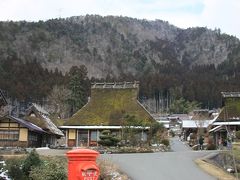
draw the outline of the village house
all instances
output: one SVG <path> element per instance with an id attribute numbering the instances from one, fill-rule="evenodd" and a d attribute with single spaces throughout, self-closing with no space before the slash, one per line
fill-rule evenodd
<path id="1" fill-rule="evenodd" d="M 112 134 L 114 134 L 119 137 L 122 137 L 123 133 L 123 128 L 130 125 L 126 123 L 126 118 L 132 118 L 138 122 L 132 125 L 131 124 L 131 128 L 136 128 L 140 130 L 141 139 L 146 141 L 146 135 L 145 131 L 149 128 L 147 126 L 143 127 L 142 124 L 147 124 L 154 121 L 152 117 L 147 111 L 139 102 L 137 99 L 138 96 L 139 84 L 138 82 L 124 82 L 120 83 L 96 83 L 92 84 L 91 91 L 91 97 L 88 103 L 77 112 L 69 119 L 65 122 L 63 126 L 58 126 L 65 131 L 66 141 L 66 145 L 70 147 L 79 146 L 94 146 L 98 145 L 99 136 L 103 130 L 110 130 Z"/>
<path id="2" fill-rule="evenodd" d="M 24 118 L 25 120 L 34 124 L 41 128 L 46 132 L 48 132 L 43 136 L 42 141 L 42 146 L 54 146 L 52 147 L 59 146 L 59 145 L 57 140 L 64 136 L 63 132 L 53 123 L 49 117 L 49 113 L 42 107 L 41 106 L 34 103 L 32 103 L 32 105 L 27 109 L 26 114 Z"/>
<path id="3" fill-rule="evenodd" d="M 189 141 L 189 143 L 191 146 L 199 143 L 197 141 L 199 137 L 200 136 L 204 136 L 207 132 L 208 129 L 207 129 L 210 124 L 214 119 L 214 115 L 212 111 L 210 111 L 207 109 L 201 109 L 197 110 L 194 110 L 192 114 L 190 115 L 190 119 L 188 120 L 183 120 L 182 123 L 182 131 L 183 139 Z"/>
<path id="4" fill-rule="evenodd" d="M 25 116 L 20 118 L 19 117 L 15 117 L 11 115 L 8 109 L 8 104 L 2 92 L 0 90 L 0 147 L 32 147 L 53 146 L 57 146 L 58 139 L 64 136 L 63 132 L 57 128 L 57 126 L 51 121 L 49 117 L 49 113 L 42 108 L 42 107 L 38 105 L 33 103 L 28 109 Z"/>
<path id="5" fill-rule="evenodd" d="M 226 145 L 229 138 L 234 139 L 236 131 L 240 130 L 240 92 L 222 92 L 222 108 L 217 118 L 213 120 L 211 124 L 209 127 L 209 131 L 210 135 L 212 135 L 214 140 L 214 144 L 219 145 L 219 140 Z"/>
<path id="6" fill-rule="evenodd" d="M 26 121 L 22 119 L 11 116 L 6 108 L 7 104 L 8 104 L 0 89 L 0 147 L 37 147 L 41 146 L 41 144 L 42 136 L 47 133 L 42 129 L 34 124 Z"/>
<path id="7" fill-rule="evenodd" d="M 180 135 L 182 131 L 182 122 L 188 120 L 190 120 L 190 118 L 188 114 L 174 114 L 168 115 L 170 114 L 165 115 L 153 114 L 154 119 L 158 122 L 163 124 L 165 128 L 169 130 L 169 132 L 173 131 L 175 135 Z"/>

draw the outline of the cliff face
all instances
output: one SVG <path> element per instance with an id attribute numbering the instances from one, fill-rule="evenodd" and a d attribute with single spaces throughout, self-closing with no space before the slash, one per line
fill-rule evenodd
<path id="1" fill-rule="evenodd" d="M 134 74 L 143 73 L 151 71 L 154 72 L 156 67 L 167 63 L 174 64 L 179 63 L 190 68 L 195 65 L 213 64 L 216 66 L 226 61 L 238 60 L 240 56 L 238 50 L 240 46 L 239 40 L 235 37 L 220 33 L 220 30 L 210 30 L 206 28 L 191 28 L 183 30 L 163 21 L 159 20 L 154 21 L 140 20 L 124 17 L 116 17 L 110 16 L 104 17 L 102 16 L 85 16 L 73 17 L 65 19 L 57 19 L 49 20 L 45 22 L 41 21 L 35 23 L 31 22 L 0 22 L 0 60 L 6 59 L 10 54 L 16 54 L 18 58 L 26 61 L 37 60 L 45 67 L 49 69 L 53 69 L 57 68 L 64 72 L 70 69 L 71 66 L 84 64 L 88 68 L 89 76 L 99 78 L 108 76 L 116 76 L 129 73 Z"/>

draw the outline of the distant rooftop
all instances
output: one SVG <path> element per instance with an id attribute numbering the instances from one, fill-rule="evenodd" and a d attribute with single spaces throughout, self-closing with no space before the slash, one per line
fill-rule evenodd
<path id="1" fill-rule="evenodd" d="M 231 97 L 240 97 L 240 92 L 221 92 L 223 98 L 224 96 L 224 98 Z"/>
<path id="2" fill-rule="evenodd" d="M 92 83 L 92 87 L 90 88 L 95 89 L 105 89 L 103 88 L 108 89 L 121 89 L 134 88 L 138 88 L 139 86 L 139 81 L 135 81 L 133 82 L 122 82 L 106 83 L 108 82 L 100 83 Z"/>

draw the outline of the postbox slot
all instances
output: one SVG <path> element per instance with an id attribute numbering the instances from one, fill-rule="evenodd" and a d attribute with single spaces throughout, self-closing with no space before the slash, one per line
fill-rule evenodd
<path id="1" fill-rule="evenodd" d="M 85 165 L 81 167 L 82 172 L 83 171 L 90 170 L 98 170 L 98 167 L 96 165 L 92 164 L 85 164 Z"/>

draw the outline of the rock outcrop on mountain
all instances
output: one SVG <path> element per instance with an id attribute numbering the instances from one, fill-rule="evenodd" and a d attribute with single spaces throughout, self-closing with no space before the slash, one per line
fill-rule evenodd
<path id="1" fill-rule="evenodd" d="M 164 21 L 158 20 L 153 21 L 141 20 L 125 17 L 119 17 L 109 16 L 103 17 L 95 15 L 88 15 L 59 19 L 54 19 L 46 21 L 32 22 L 27 22 L 23 21 L 17 22 L 0 22 L 0 61 L 14 54 L 20 59 L 27 61 L 35 60 L 41 63 L 43 67 L 50 69 L 57 68 L 63 72 L 67 71 L 74 65 L 84 65 L 87 67 L 89 76 L 99 78 L 110 76 L 118 76 L 122 74 L 131 74 L 136 75 L 156 71 L 156 67 L 166 64 L 181 64 L 190 68 L 196 65 L 206 65 L 213 64 L 217 66 L 224 62 L 231 61 L 238 61 L 240 56 L 240 46 L 239 39 L 230 35 L 222 34 L 219 29 L 212 30 L 202 27 L 183 29 L 178 28 Z"/>

